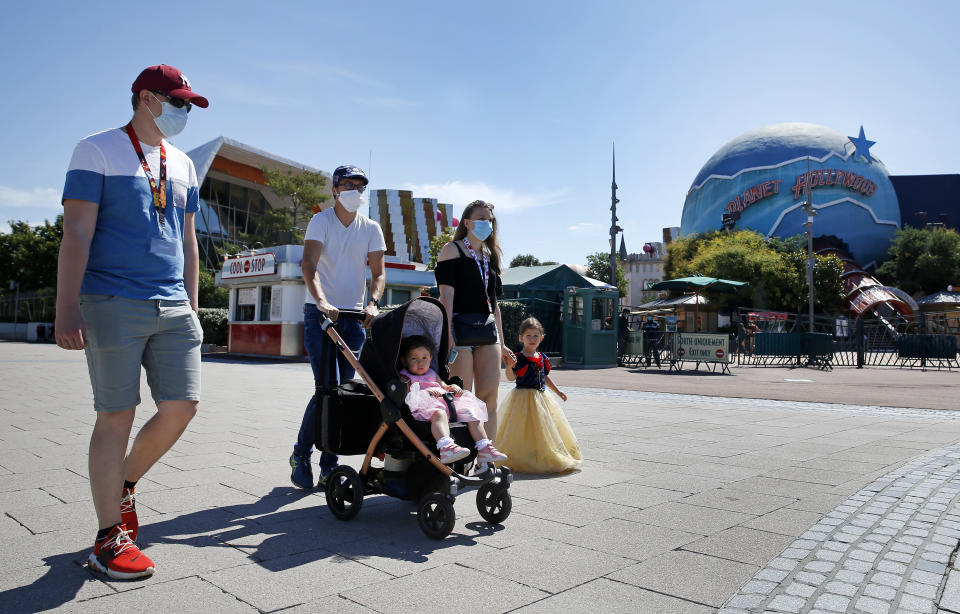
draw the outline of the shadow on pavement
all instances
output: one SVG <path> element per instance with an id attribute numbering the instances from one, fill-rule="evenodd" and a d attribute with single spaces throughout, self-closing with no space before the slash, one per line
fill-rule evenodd
<path id="1" fill-rule="evenodd" d="M 348 522 L 337 520 L 327 510 L 323 496 L 290 487 L 276 487 L 256 502 L 195 511 L 154 523 L 145 517 L 137 540 L 140 547 L 158 549 L 165 545 L 230 548 L 242 552 L 252 561 L 269 571 L 275 572 L 334 556 L 343 556 L 353 559 L 384 558 L 407 563 L 424 563 L 432 552 L 452 547 L 478 545 L 474 537 L 490 535 L 504 528 L 481 521 L 473 521 L 455 528 L 455 532 L 442 541 L 434 541 L 423 535 L 417 523 L 414 503 L 381 496 L 367 497 L 358 516 Z M 6 614 L 34 612 L 55 609 L 75 600 L 88 583 L 106 583 L 102 595 L 123 589 L 123 585 L 150 583 L 150 578 L 127 581 L 114 580 L 89 570 L 85 564 L 89 549 L 44 557 L 45 574 L 28 585 L 0 592 L 0 609 Z M 285 510 L 280 508 L 312 496 L 318 505 Z M 472 505 L 472 497 L 464 497 L 460 505 Z M 461 528 L 467 528 L 473 535 L 458 533 Z M 184 575 L 197 575 L 197 570 Z M 103 596 L 91 593 L 90 598 Z"/>

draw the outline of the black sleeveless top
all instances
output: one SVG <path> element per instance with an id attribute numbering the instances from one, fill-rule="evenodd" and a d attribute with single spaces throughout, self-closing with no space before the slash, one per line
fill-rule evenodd
<path id="1" fill-rule="evenodd" d="M 454 243 L 460 253 L 459 257 L 438 262 L 435 271 L 435 277 L 438 285 L 447 285 L 454 288 L 453 313 L 488 313 L 487 297 L 484 293 L 482 275 L 477 263 L 469 254 L 464 251 L 458 243 Z M 498 273 L 490 263 L 487 293 L 490 299 L 491 313 L 496 311 L 497 304 L 497 297 L 503 295 L 502 284 Z"/>

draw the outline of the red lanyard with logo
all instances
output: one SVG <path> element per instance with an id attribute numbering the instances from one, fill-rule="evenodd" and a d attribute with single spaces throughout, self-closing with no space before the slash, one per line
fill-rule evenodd
<path id="1" fill-rule="evenodd" d="M 159 187 L 152 173 L 146 160 L 135 132 L 131 124 L 127 124 L 125 129 L 138 156 L 139 160 L 149 182 L 153 198 L 154 205 L 158 213 L 159 221 L 161 228 L 165 223 L 166 191 L 166 162 L 165 149 L 161 140 L 160 149 L 160 158 Z"/>
<path id="2" fill-rule="evenodd" d="M 492 312 L 492 308 L 489 297 L 488 285 L 489 281 L 489 263 L 487 255 L 484 252 L 481 265 L 481 260 L 477 255 L 470 243 L 468 238 L 465 236 L 463 240 L 466 247 L 476 263 L 481 274 L 485 297 L 487 300 L 488 308 Z"/>

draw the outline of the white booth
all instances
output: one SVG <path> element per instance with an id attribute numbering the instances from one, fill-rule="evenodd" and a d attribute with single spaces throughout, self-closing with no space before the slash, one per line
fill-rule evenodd
<path id="1" fill-rule="evenodd" d="M 304 246 L 284 245 L 248 251 L 225 260 L 222 271 L 217 274 L 217 285 L 229 288 L 229 331 L 228 352 L 237 354 L 284 357 L 305 356 L 303 341 L 303 308 L 306 289 L 302 278 L 300 265 Z M 380 305 L 404 303 L 436 284 L 433 272 L 387 255 L 385 264 L 386 274 L 386 289 Z M 370 276 L 368 267 L 366 274 L 368 284 Z"/>

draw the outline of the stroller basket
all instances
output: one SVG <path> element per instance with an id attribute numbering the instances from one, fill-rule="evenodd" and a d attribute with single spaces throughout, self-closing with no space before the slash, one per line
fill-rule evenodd
<path id="1" fill-rule="evenodd" d="M 344 455 L 358 455 L 366 453 L 368 445 L 376 433 L 382 421 L 380 403 L 366 384 L 356 381 L 350 381 L 334 388 L 330 388 L 317 392 L 317 398 L 319 414 L 315 424 L 315 441 L 326 451 Z"/>

